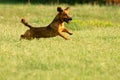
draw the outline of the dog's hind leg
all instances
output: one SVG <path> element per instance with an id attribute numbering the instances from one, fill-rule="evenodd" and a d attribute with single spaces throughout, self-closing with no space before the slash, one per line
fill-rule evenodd
<path id="1" fill-rule="evenodd" d="M 32 40 L 30 39 L 34 38 L 32 32 L 29 30 L 27 30 L 24 34 L 20 36 L 20 41 L 21 39 L 25 39 Z"/>
<path id="2" fill-rule="evenodd" d="M 20 40 L 25 39 L 24 35 L 21 35 L 20 38 Z"/>

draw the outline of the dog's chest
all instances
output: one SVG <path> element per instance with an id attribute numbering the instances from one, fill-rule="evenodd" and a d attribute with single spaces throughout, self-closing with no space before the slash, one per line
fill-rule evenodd
<path id="1" fill-rule="evenodd" d="M 58 29 L 60 30 L 64 29 L 64 24 L 60 24 Z"/>
<path id="2" fill-rule="evenodd" d="M 51 28 L 56 31 L 62 31 L 64 28 L 64 23 L 53 23 L 55 24 L 51 24 Z"/>

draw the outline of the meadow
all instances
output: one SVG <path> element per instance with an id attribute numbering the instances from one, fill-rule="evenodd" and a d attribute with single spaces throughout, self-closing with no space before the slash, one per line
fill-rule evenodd
<path id="1" fill-rule="evenodd" d="M 66 4 L 61 5 L 46 5 L 38 4 L 34 5 L 18 4 L 0 4 L 0 80 L 119 80 L 120 78 L 120 8 L 117 6 L 101 6 L 95 5 L 97 6 L 85 5 L 64 5 Z M 49 24 L 53 19 L 57 13 L 56 8 L 58 7 L 56 6 L 60 6 L 64 8 L 68 6 L 70 6 L 70 14 L 73 18 L 72 22 L 69 24 L 64 23 L 66 24 L 64 25 L 73 32 L 73 35 L 69 35 L 65 33 L 71 40 L 67 40 L 67 41 L 62 38 L 58 36 L 53 38 L 45 38 L 47 39 L 42 38 L 38 40 L 35 39 L 30 41 L 28 40 L 24 40 L 20 41 L 20 35 L 24 33 L 28 28 L 21 24 L 20 20 L 24 17 L 31 24 L 35 26 L 45 26 Z"/>

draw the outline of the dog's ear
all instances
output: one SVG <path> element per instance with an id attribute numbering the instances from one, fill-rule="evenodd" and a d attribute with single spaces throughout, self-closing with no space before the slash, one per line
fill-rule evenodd
<path id="1" fill-rule="evenodd" d="M 63 10 L 69 10 L 70 8 L 71 7 L 67 7 Z"/>
<path id="2" fill-rule="evenodd" d="M 58 12 L 62 12 L 63 10 L 61 7 L 57 7 L 57 10 Z"/>

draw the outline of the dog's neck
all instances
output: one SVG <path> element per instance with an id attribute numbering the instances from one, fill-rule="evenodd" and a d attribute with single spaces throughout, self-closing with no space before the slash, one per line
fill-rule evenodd
<path id="1" fill-rule="evenodd" d="M 60 17 L 55 17 L 53 21 L 54 22 L 58 22 L 56 23 L 62 24 L 64 22 L 58 18 Z"/>
<path id="2" fill-rule="evenodd" d="M 58 25 L 64 26 L 64 21 L 61 20 L 58 16 L 57 14 L 56 16 L 53 20 L 47 27 L 48 29 L 52 29 L 53 25 L 53 22 L 55 24 L 56 23 Z"/>

